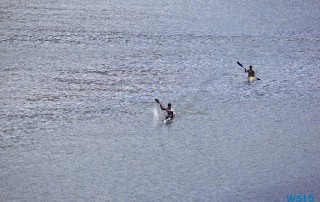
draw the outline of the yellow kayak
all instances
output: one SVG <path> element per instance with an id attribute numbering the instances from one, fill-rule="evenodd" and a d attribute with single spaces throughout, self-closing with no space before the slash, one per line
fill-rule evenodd
<path id="1" fill-rule="evenodd" d="M 255 77 L 250 77 L 252 76 L 248 77 L 248 82 L 251 82 L 249 83 L 253 82 L 253 81 Z"/>

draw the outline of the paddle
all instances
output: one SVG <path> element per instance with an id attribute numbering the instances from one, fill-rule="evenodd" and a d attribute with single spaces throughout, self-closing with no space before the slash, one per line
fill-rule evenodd
<path id="1" fill-rule="evenodd" d="M 160 103 L 159 99 L 155 98 L 155 101 L 161 105 L 162 107 L 161 101 Z"/>
<path id="2" fill-rule="evenodd" d="M 165 109 L 162 104 L 159 100 L 160 99 L 155 98 L 155 101 L 160 104 L 161 109 Z"/>
<path id="3" fill-rule="evenodd" d="M 246 69 L 241 63 L 237 61 L 237 64 L 242 67 L 246 70 Z M 254 77 L 258 80 L 262 80 L 260 78 L 256 77 Z"/>

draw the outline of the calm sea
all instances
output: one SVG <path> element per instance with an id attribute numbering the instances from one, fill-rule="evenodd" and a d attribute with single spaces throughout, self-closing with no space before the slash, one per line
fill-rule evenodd
<path id="1" fill-rule="evenodd" d="M 247 201 L 272 202 L 287 201 L 288 194 L 313 194 L 315 201 L 320 200 L 320 136 L 320 2 L 316 0 L 271 0 L 201 1 L 191 0 L 163 1 L 141 0 L 135 1 L 113 0 L 83 1 L 75 0 L 39 1 L 3 0 L 0 6 L 0 201 L 223 201 Z M 167 125 L 162 124 L 166 114 L 153 99 L 158 98 L 166 105 L 170 101 L 177 114 L 173 122 Z M 237 65 L 237 60 L 246 66 L 252 65 L 261 80 L 248 84 L 243 68 Z"/>

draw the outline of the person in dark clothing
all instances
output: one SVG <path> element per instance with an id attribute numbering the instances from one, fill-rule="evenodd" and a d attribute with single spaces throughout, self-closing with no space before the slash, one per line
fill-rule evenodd
<path id="1" fill-rule="evenodd" d="M 161 109 L 166 111 L 168 115 L 167 114 L 166 119 L 173 119 L 175 115 L 175 113 L 171 106 L 172 106 L 171 103 L 168 104 L 168 108 L 164 108 L 161 103 L 160 106 Z"/>
<path id="2" fill-rule="evenodd" d="M 168 107 L 166 108 L 164 107 L 160 101 L 156 98 L 155 101 L 160 104 L 160 106 L 161 110 L 165 110 L 167 113 L 166 120 L 170 120 L 174 118 L 175 114 L 174 109 L 173 111 L 171 103 L 168 103 Z"/>

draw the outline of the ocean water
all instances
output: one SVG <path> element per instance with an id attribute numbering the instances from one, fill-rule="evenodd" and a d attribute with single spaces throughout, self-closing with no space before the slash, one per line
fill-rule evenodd
<path id="1" fill-rule="evenodd" d="M 150 1 L 142 0 L 130 2 L 121 0 L 99 1 L 31 1 L 3 0 L 0 6 L 0 195 L 0 201 L 272 201 L 287 201 L 287 194 L 312 194 L 315 201 L 320 200 L 320 137 L 320 65 L 320 2 L 313 0 L 301 1 L 291 0 L 269 1 L 265 0 L 251 1 L 240 0 L 234 1 Z M 177 114 L 172 124 L 163 125 L 163 121 L 166 115 L 153 99 L 158 98 L 166 105 L 170 101 Z M 246 66 L 253 65 L 260 80 L 248 85 L 244 70 L 236 64 L 237 60 Z"/>

